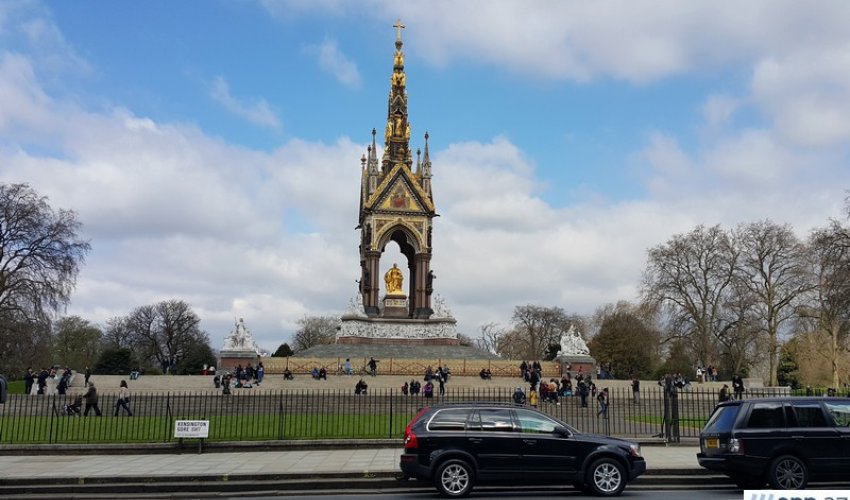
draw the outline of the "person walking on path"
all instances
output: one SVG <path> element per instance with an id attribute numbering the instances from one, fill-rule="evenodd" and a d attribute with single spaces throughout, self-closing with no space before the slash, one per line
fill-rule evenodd
<path id="1" fill-rule="evenodd" d="M 89 367 L 87 366 L 86 365 L 85 371 L 84 382 L 84 386 L 88 387 L 91 375 L 91 371 Z"/>
<path id="2" fill-rule="evenodd" d="M 597 398 L 599 409 L 597 413 L 597 417 L 601 417 L 604 419 L 608 419 L 608 406 L 609 402 L 608 397 L 608 390 L 609 389 L 605 388 L 598 394 Z"/>
<path id="3" fill-rule="evenodd" d="M 638 406 L 640 399 L 640 381 L 637 376 L 634 376 L 631 383 L 633 395 L 633 404 Z"/>
<path id="4" fill-rule="evenodd" d="M 123 408 L 126 412 L 128 416 L 132 416 L 132 412 L 129 408 L 129 401 L 130 399 L 128 386 L 126 380 L 121 380 L 120 385 L 119 391 L 119 395 L 117 400 L 115 406 L 114 416 L 118 416 L 120 409 Z"/>
<path id="5" fill-rule="evenodd" d="M 96 416 L 102 416 L 101 410 L 98 405 L 98 397 L 94 382 L 89 382 L 87 391 L 83 396 L 86 402 L 85 410 L 83 415 L 87 416 L 90 410 L 93 408 L 95 412 Z"/>
<path id="6" fill-rule="evenodd" d="M 375 377 L 377 374 L 377 365 L 378 361 L 373 358 L 375 357 L 370 357 L 370 361 L 368 362 L 369 372 L 371 376 Z"/>

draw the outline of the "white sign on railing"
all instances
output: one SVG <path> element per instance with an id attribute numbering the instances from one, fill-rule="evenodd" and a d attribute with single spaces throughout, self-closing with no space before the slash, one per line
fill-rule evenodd
<path id="1" fill-rule="evenodd" d="M 209 434 L 209 420 L 177 420 L 175 423 L 175 438 L 208 438 Z"/>

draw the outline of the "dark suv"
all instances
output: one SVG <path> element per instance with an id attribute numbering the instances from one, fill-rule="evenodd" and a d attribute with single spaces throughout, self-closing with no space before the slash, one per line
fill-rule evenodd
<path id="1" fill-rule="evenodd" d="M 700 452 L 697 456 L 700 466 L 727 474 L 741 488 L 760 489 L 767 481 L 773 489 L 804 489 L 810 478 L 846 480 L 850 464 L 850 400 L 837 398 L 808 398 L 775 398 L 724 402 L 717 406 L 700 434 Z"/>
<path id="2" fill-rule="evenodd" d="M 515 485 L 571 484 L 583 491 L 588 491 L 604 496 L 620 495 L 628 482 L 646 471 L 646 465 L 637 444 L 618 439 L 581 433 L 568 425 L 529 407 L 489 403 L 439 404 L 422 409 L 406 427 L 400 465 L 405 476 L 433 482 L 441 495 L 453 497 L 466 496 L 478 482 L 507 483 Z"/>

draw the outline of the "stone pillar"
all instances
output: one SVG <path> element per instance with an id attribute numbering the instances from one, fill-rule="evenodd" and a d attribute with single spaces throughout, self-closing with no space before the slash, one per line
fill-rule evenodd
<path id="1" fill-rule="evenodd" d="M 427 280 L 430 269 L 430 263 L 431 255 L 428 253 L 420 253 L 415 256 L 417 273 L 415 287 L 415 300 L 412 302 L 416 305 L 413 311 L 413 318 L 428 319 L 433 313 L 431 306 L 431 296 L 427 289 Z"/>
<path id="2" fill-rule="evenodd" d="M 381 313 L 378 306 L 379 302 L 379 294 L 380 272 L 379 268 L 380 252 L 372 251 L 365 252 L 366 264 L 366 268 L 369 272 L 369 282 L 365 292 L 363 301 L 365 313 L 369 316 L 377 316 Z"/>

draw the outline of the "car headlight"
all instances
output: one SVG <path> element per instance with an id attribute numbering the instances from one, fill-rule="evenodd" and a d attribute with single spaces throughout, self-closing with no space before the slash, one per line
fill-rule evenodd
<path id="1" fill-rule="evenodd" d="M 637 444 L 631 443 L 629 446 L 629 452 L 631 456 L 636 458 L 641 457 L 640 446 L 641 445 Z"/>

